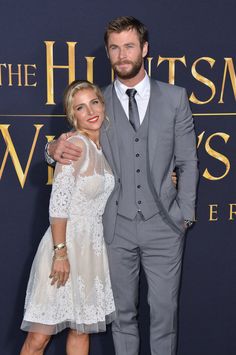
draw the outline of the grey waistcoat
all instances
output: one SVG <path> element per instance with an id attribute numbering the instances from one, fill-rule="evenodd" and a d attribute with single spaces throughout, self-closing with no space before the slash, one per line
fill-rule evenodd
<path id="1" fill-rule="evenodd" d="M 149 117 L 149 105 L 144 119 L 138 131 L 134 131 L 128 120 L 121 104 L 114 90 L 113 91 L 113 97 L 115 117 L 115 122 L 118 140 L 119 152 L 121 159 L 120 163 L 121 171 L 120 183 L 121 185 L 121 191 L 118 203 L 118 214 L 130 219 L 134 219 L 138 211 L 142 212 L 144 219 L 148 219 L 158 212 L 158 208 L 150 188 L 150 176 L 148 167 L 147 146 L 147 141 Z"/>

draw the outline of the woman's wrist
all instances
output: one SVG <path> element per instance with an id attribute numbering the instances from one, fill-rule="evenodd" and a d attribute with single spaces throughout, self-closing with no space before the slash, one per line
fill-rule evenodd
<path id="1" fill-rule="evenodd" d="M 68 256 L 66 252 L 64 255 L 62 255 L 54 254 L 53 259 L 53 261 L 63 261 L 68 260 Z"/>
<path id="2" fill-rule="evenodd" d="M 64 242 L 60 242 L 62 243 L 54 244 L 53 248 L 54 254 L 53 259 L 56 260 L 63 260 L 63 258 L 67 259 L 67 250 L 66 243 Z"/>
<path id="3" fill-rule="evenodd" d="M 55 243 L 53 248 L 54 252 L 56 251 L 59 251 L 65 249 L 66 249 L 66 243 L 65 242 L 61 242 L 61 243 L 56 244 Z"/>

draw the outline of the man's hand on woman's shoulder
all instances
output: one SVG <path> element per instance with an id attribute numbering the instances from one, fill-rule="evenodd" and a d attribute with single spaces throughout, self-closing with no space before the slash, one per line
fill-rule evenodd
<path id="1" fill-rule="evenodd" d="M 64 165 L 68 165 L 72 162 L 70 161 L 74 161 L 78 160 L 81 155 L 81 148 L 80 148 L 74 144 L 69 141 L 68 142 L 68 138 L 76 134 L 74 133 L 76 132 L 67 132 L 69 133 L 64 133 L 57 139 L 49 143 L 48 148 L 48 155 L 56 161 Z"/>

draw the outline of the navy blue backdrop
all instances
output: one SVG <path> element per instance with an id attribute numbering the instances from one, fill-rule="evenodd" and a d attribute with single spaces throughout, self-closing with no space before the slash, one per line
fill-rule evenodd
<path id="1" fill-rule="evenodd" d="M 236 243 L 235 234 L 236 204 L 235 187 L 236 165 L 236 103 L 236 52 L 234 40 L 235 4 L 234 0 L 214 1 L 172 0 L 120 1 L 58 1 L 43 2 L 1 0 L 0 9 L 0 238 L 1 289 L 0 296 L 0 355 L 17 355 L 26 334 L 19 330 L 22 317 L 26 285 L 32 260 L 38 244 L 48 224 L 48 201 L 51 188 L 52 171 L 46 166 L 43 156 L 43 148 L 47 140 L 69 129 L 63 118 L 61 98 L 64 87 L 73 77 L 90 79 L 102 86 L 112 81 L 111 70 L 103 47 L 103 33 L 107 21 L 121 15 L 133 15 L 145 23 L 150 31 L 150 49 L 146 67 L 149 75 L 162 81 L 174 83 L 187 88 L 194 117 L 197 137 L 200 168 L 200 178 L 197 208 L 197 223 L 187 234 L 180 297 L 178 355 L 236 355 L 235 333 L 236 325 Z M 142 276 L 140 306 L 141 355 L 150 353 L 148 327 L 149 323 L 148 306 L 146 302 L 146 282 Z M 91 355 L 114 355 L 110 328 L 107 333 L 91 336 Z M 47 355 L 65 355 L 64 347 L 66 331 L 54 338 L 47 350 Z"/>

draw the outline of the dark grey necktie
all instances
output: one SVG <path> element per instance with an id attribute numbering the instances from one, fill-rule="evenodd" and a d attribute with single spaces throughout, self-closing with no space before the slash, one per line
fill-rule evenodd
<path id="1" fill-rule="evenodd" d="M 126 92 L 129 98 L 129 119 L 130 123 L 134 129 L 136 132 L 140 126 L 140 122 L 138 108 L 137 103 L 135 99 L 135 96 L 137 92 L 136 89 L 132 88 L 133 89 L 127 89 Z"/>

